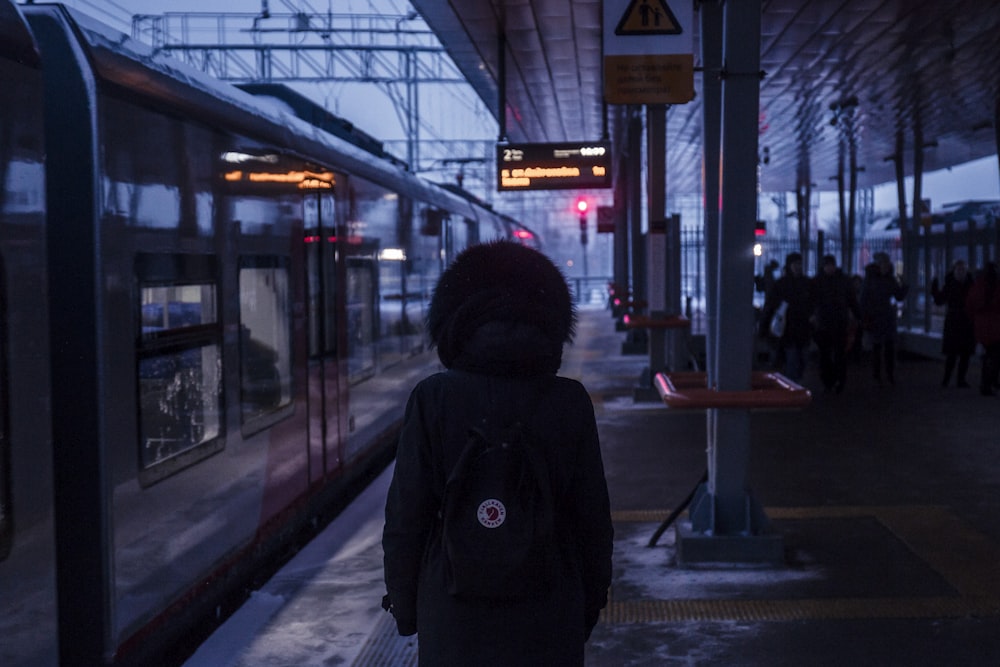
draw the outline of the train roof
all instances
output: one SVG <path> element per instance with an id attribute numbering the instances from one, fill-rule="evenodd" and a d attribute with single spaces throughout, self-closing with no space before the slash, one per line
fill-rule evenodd
<path id="1" fill-rule="evenodd" d="M 243 90 L 257 97 L 271 97 L 283 103 L 299 118 L 310 124 L 341 138 L 379 157 L 404 164 L 396 158 L 385 152 L 383 143 L 372 136 L 362 131 L 349 121 L 330 112 L 315 102 L 284 84 L 276 83 L 247 83 L 236 84 L 236 88 Z"/>
<path id="2" fill-rule="evenodd" d="M 477 211 L 471 202 L 412 174 L 398 161 L 391 161 L 299 118 L 293 111 L 262 103 L 251 94 L 199 71 L 88 16 L 61 5 L 30 5 L 23 8 L 30 25 L 39 16 L 47 16 L 63 24 L 66 32 L 74 35 L 87 56 L 95 75 L 102 80 L 145 98 L 159 108 L 187 115 L 214 126 L 238 132 L 282 147 L 301 158 L 327 164 L 372 181 L 384 184 L 401 193 L 474 219 L 486 215 L 489 211 Z"/>
<path id="3" fill-rule="evenodd" d="M 944 213 L 950 220 L 965 220 L 971 217 L 979 215 L 990 215 L 997 216 L 1000 212 L 1000 201 L 994 200 L 970 200 L 966 201 L 954 202 L 943 205 Z"/>

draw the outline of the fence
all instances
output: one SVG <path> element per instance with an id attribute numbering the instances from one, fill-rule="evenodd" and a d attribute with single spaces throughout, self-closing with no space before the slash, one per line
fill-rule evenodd
<path id="1" fill-rule="evenodd" d="M 858 240 L 852 254 L 853 273 L 861 276 L 876 252 L 887 252 L 900 275 L 906 275 L 911 282 L 910 294 L 905 304 L 900 304 L 902 326 L 910 331 L 934 334 L 940 333 L 945 307 L 935 305 L 930 293 L 932 280 L 936 277 L 942 282 L 951 265 L 959 259 L 965 260 L 974 272 L 990 261 L 997 261 L 1000 244 L 1000 226 L 993 218 L 977 223 L 973 220 L 940 224 L 920 228 L 912 237 L 906 258 L 898 230 L 870 235 Z M 692 320 L 692 333 L 700 333 L 706 307 L 705 252 L 704 231 L 696 227 L 681 230 L 681 297 L 686 313 Z M 606 304 L 608 283 L 613 280 L 609 275 L 568 279 L 577 304 Z M 803 251 L 796 238 L 764 238 L 760 243 L 760 250 L 755 263 L 755 275 L 763 273 L 768 262 L 774 258 L 781 267 L 788 253 Z M 826 254 L 834 255 L 842 264 L 841 241 L 837 238 L 826 238 L 821 233 L 818 238 L 810 240 L 805 247 L 807 274 L 813 275 L 821 257 Z M 748 294 L 756 306 L 762 306 L 764 295 L 755 291 L 752 281 L 747 287 Z M 912 264 L 907 272 L 907 261 Z"/>
<path id="2" fill-rule="evenodd" d="M 945 307 L 935 305 L 930 294 L 932 280 L 936 277 L 942 282 L 951 265 L 959 259 L 966 261 L 972 270 L 980 269 L 987 261 L 997 261 L 1000 244 L 1000 227 L 994 219 L 977 223 L 972 220 L 922 227 L 911 238 L 906 258 L 898 231 L 870 235 L 858 240 L 852 254 L 853 273 L 861 276 L 876 252 L 887 252 L 899 274 L 908 276 L 911 283 L 910 294 L 902 311 L 902 325 L 907 329 L 939 334 Z M 700 229 L 683 229 L 681 241 L 682 300 L 689 304 L 689 316 L 694 315 L 693 324 L 702 319 L 696 316 L 705 312 L 706 283 L 705 278 L 704 232 Z M 768 262 L 773 259 L 782 267 L 788 253 L 803 251 L 797 238 L 765 238 L 760 243 L 760 251 L 755 263 L 755 275 L 762 274 Z M 805 245 L 807 274 L 813 275 L 822 255 L 831 254 L 842 264 L 841 243 L 838 238 L 825 238 L 822 234 Z M 746 287 L 756 306 L 763 303 L 763 294 L 755 291 L 752 283 Z"/>

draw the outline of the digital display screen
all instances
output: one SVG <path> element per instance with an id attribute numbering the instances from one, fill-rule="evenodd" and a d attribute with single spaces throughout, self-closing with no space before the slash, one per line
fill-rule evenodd
<path id="1" fill-rule="evenodd" d="M 603 188 L 611 188 L 611 151 L 608 142 L 580 142 L 575 143 L 517 144 L 497 143 L 497 191 Z"/>

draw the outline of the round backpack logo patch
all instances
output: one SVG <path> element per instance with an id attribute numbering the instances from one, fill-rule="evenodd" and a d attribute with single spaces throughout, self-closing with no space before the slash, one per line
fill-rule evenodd
<path id="1" fill-rule="evenodd" d="M 500 500 L 491 498 L 482 502 L 478 508 L 477 513 L 478 520 L 485 528 L 496 528 L 504 523 L 506 516 L 506 509 L 504 505 Z"/>

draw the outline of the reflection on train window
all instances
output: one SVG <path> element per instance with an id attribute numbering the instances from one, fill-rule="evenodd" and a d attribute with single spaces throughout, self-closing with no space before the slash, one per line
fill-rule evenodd
<path id="1" fill-rule="evenodd" d="M 157 255 L 141 255 L 137 261 L 140 286 L 140 321 L 141 333 L 138 352 L 138 379 L 140 399 L 140 466 L 143 471 L 158 469 L 156 473 L 144 475 L 143 482 L 151 482 L 218 449 L 222 445 L 203 449 L 208 443 L 219 440 L 222 421 L 221 329 L 218 322 L 216 284 L 207 280 L 214 275 L 214 262 L 203 256 Z"/>
<path id="2" fill-rule="evenodd" d="M 346 309 L 348 340 L 348 372 L 350 382 L 357 382 L 374 374 L 376 369 L 375 327 L 375 296 L 377 292 L 376 262 L 371 257 L 349 257 L 347 263 Z"/>
<path id="3" fill-rule="evenodd" d="M 101 186 L 104 215 L 125 224 L 148 228 L 173 229 L 179 227 L 187 233 L 208 234 L 212 228 L 214 200 L 208 186 L 215 181 L 212 169 L 217 142 L 212 130 L 118 99 L 107 97 L 100 107 L 100 122 L 107 140 L 100 154 L 103 161 Z"/>
<path id="4" fill-rule="evenodd" d="M 240 302 L 240 339 L 241 411 L 244 427 L 263 427 L 273 422 L 272 415 L 284 416 L 283 408 L 290 408 L 292 395 L 292 357 L 288 259 L 275 257 L 241 258 L 239 274 Z"/>

